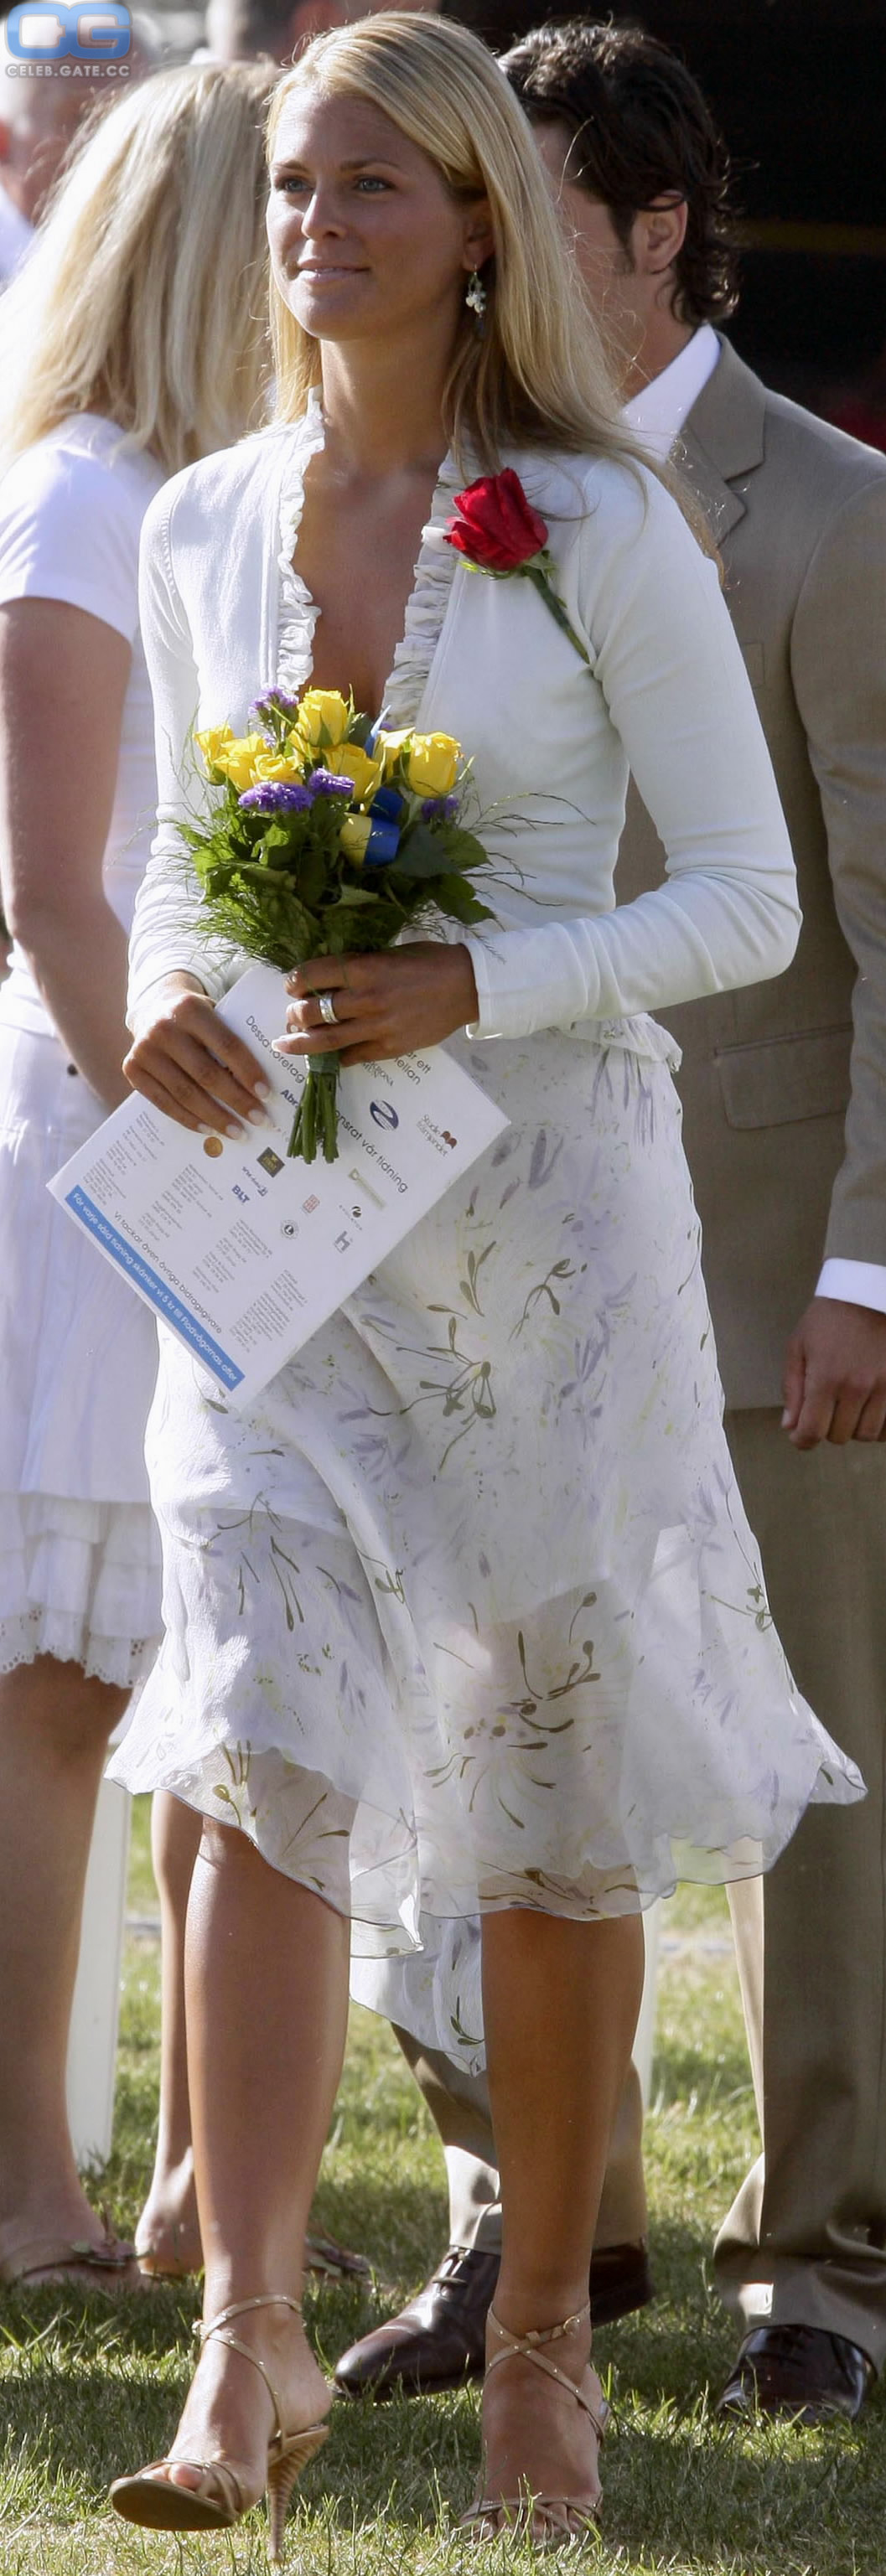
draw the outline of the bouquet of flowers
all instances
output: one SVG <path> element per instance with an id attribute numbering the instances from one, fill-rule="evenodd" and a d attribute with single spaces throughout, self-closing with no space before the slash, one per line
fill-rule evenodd
<path id="1" fill-rule="evenodd" d="M 432 928 L 434 913 L 467 925 L 492 917 L 470 883 L 470 874 L 489 863 L 481 843 L 460 819 L 471 772 L 457 742 L 445 735 L 374 729 L 339 692 L 309 689 L 297 700 L 275 689 L 253 703 L 249 734 L 236 738 L 229 724 L 197 734 L 195 740 L 216 799 L 206 820 L 179 827 L 200 886 L 209 928 L 259 960 L 287 971 L 319 955 L 387 950 L 405 928 Z M 327 1161 L 337 1158 L 338 1054 L 328 1053 L 310 1063 L 287 1150 L 311 1162 L 320 1146 Z"/>

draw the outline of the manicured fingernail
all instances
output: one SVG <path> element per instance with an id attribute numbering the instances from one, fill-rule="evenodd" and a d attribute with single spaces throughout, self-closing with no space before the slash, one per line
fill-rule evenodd
<path id="1" fill-rule="evenodd" d="M 271 1097 L 271 1086 L 265 1080 L 260 1080 L 254 1086 L 257 1097 L 263 1100 Z"/>
<path id="2" fill-rule="evenodd" d="M 225 1124 L 224 1131 L 230 1138 L 235 1139 L 239 1138 L 242 1134 L 242 1130 L 239 1123 L 229 1122 Z"/>
<path id="3" fill-rule="evenodd" d="M 256 1126 L 264 1127 L 270 1123 L 261 1109 L 256 1108 L 247 1113 L 248 1118 L 248 1122 Z"/>

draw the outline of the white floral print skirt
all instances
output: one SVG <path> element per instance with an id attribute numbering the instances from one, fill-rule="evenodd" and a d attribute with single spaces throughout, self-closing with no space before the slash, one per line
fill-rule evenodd
<path id="1" fill-rule="evenodd" d="M 811 1799 L 852 1801 L 863 1785 L 795 1689 L 770 1618 L 759 1561 L 732 1474 L 668 1039 L 647 1020 L 622 1024 L 600 1043 L 558 1033 L 452 1049 L 508 1112 L 509 1129 L 242 1417 L 168 1334 L 147 1441 L 152 1493 L 163 1536 L 166 1645 L 112 1770 L 133 1790 L 161 1786 L 250 1836 L 268 1861 L 352 1915 L 355 1954 L 376 1960 L 420 1946 L 420 1921 L 526 1905 L 580 1919 L 637 1909 L 684 1877 L 724 1880 L 771 1864 Z"/>

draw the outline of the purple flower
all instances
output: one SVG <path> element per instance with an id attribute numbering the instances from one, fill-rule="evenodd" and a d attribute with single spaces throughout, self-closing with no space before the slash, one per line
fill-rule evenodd
<path id="1" fill-rule="evenodd" d="M 307 788 L 300 784 L 277 784 L 268 782 L 248 789 L 238 797 L 238 804 L 242 810 L 269 813 L 282 809 L 290 811 L 305 811 L 313 801 Z"/>
<path id="2" fill-rule="evenodd" d="M 263 725 L 267 717 L 279 714 L 286 716 L 297 716 L 300 701 L 297 698 L 275 689 L 266 692 L 257 697 L 250 707 L 248 718 L 249 724 Z"/>
<path id="3" fill-rule="evenodd" d="M 321 768 L 317 768 L 311 773 L 308 783 L 309 796 L 322 795 L 343 795 L 350 800 L 354 793 L 354 782 L 346 777 L 336 775 Z"/>
<path id="4" fill-rule="evenodd" d="M 454 820 L 458 814 L 460 801 L 457 795 L 451 794 L 441 798 L 428 798 L 421 804 L 421 819 L 427 823 Z"/>

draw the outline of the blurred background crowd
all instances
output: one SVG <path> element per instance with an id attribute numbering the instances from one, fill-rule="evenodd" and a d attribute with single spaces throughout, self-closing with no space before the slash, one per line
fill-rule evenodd
<path id="1" fill-rule="evenodd" d="M 699 82 L 729 147 L 742 246 L 742 298 L 731 334 L 738 350 L 768 383 L 874 445 L 886 442 L 886 166 L 882 150 L 883 10 L 877 0 L 687 0 L 613 0 L 604 14 L 613 24 L 638 26 L 679 50 Z M 134 13 L 148 59 L 179 64 L 200 55 L 223 61 L 265 56 L 283 64 L 313 33 L 363 12 L 336 0 L 210 0 L 206 12 L 156 2 L 150 13 Z M 55 146 L 40 142 L 39 119 L 29 96 L 32 121 L 19 134 L 0 121 L 5 192 L 16 210 L 32 216 L 54 164 Z M 537 23 L 566 13 L 535 9 L 525 0 L 461 0 L 441 12 L 473 28 L 499 53 Z M 61 144 L 79 105 L 52 83 Z M 17 227 L 0 204 L 0 274 L 8 265 Z"/>

